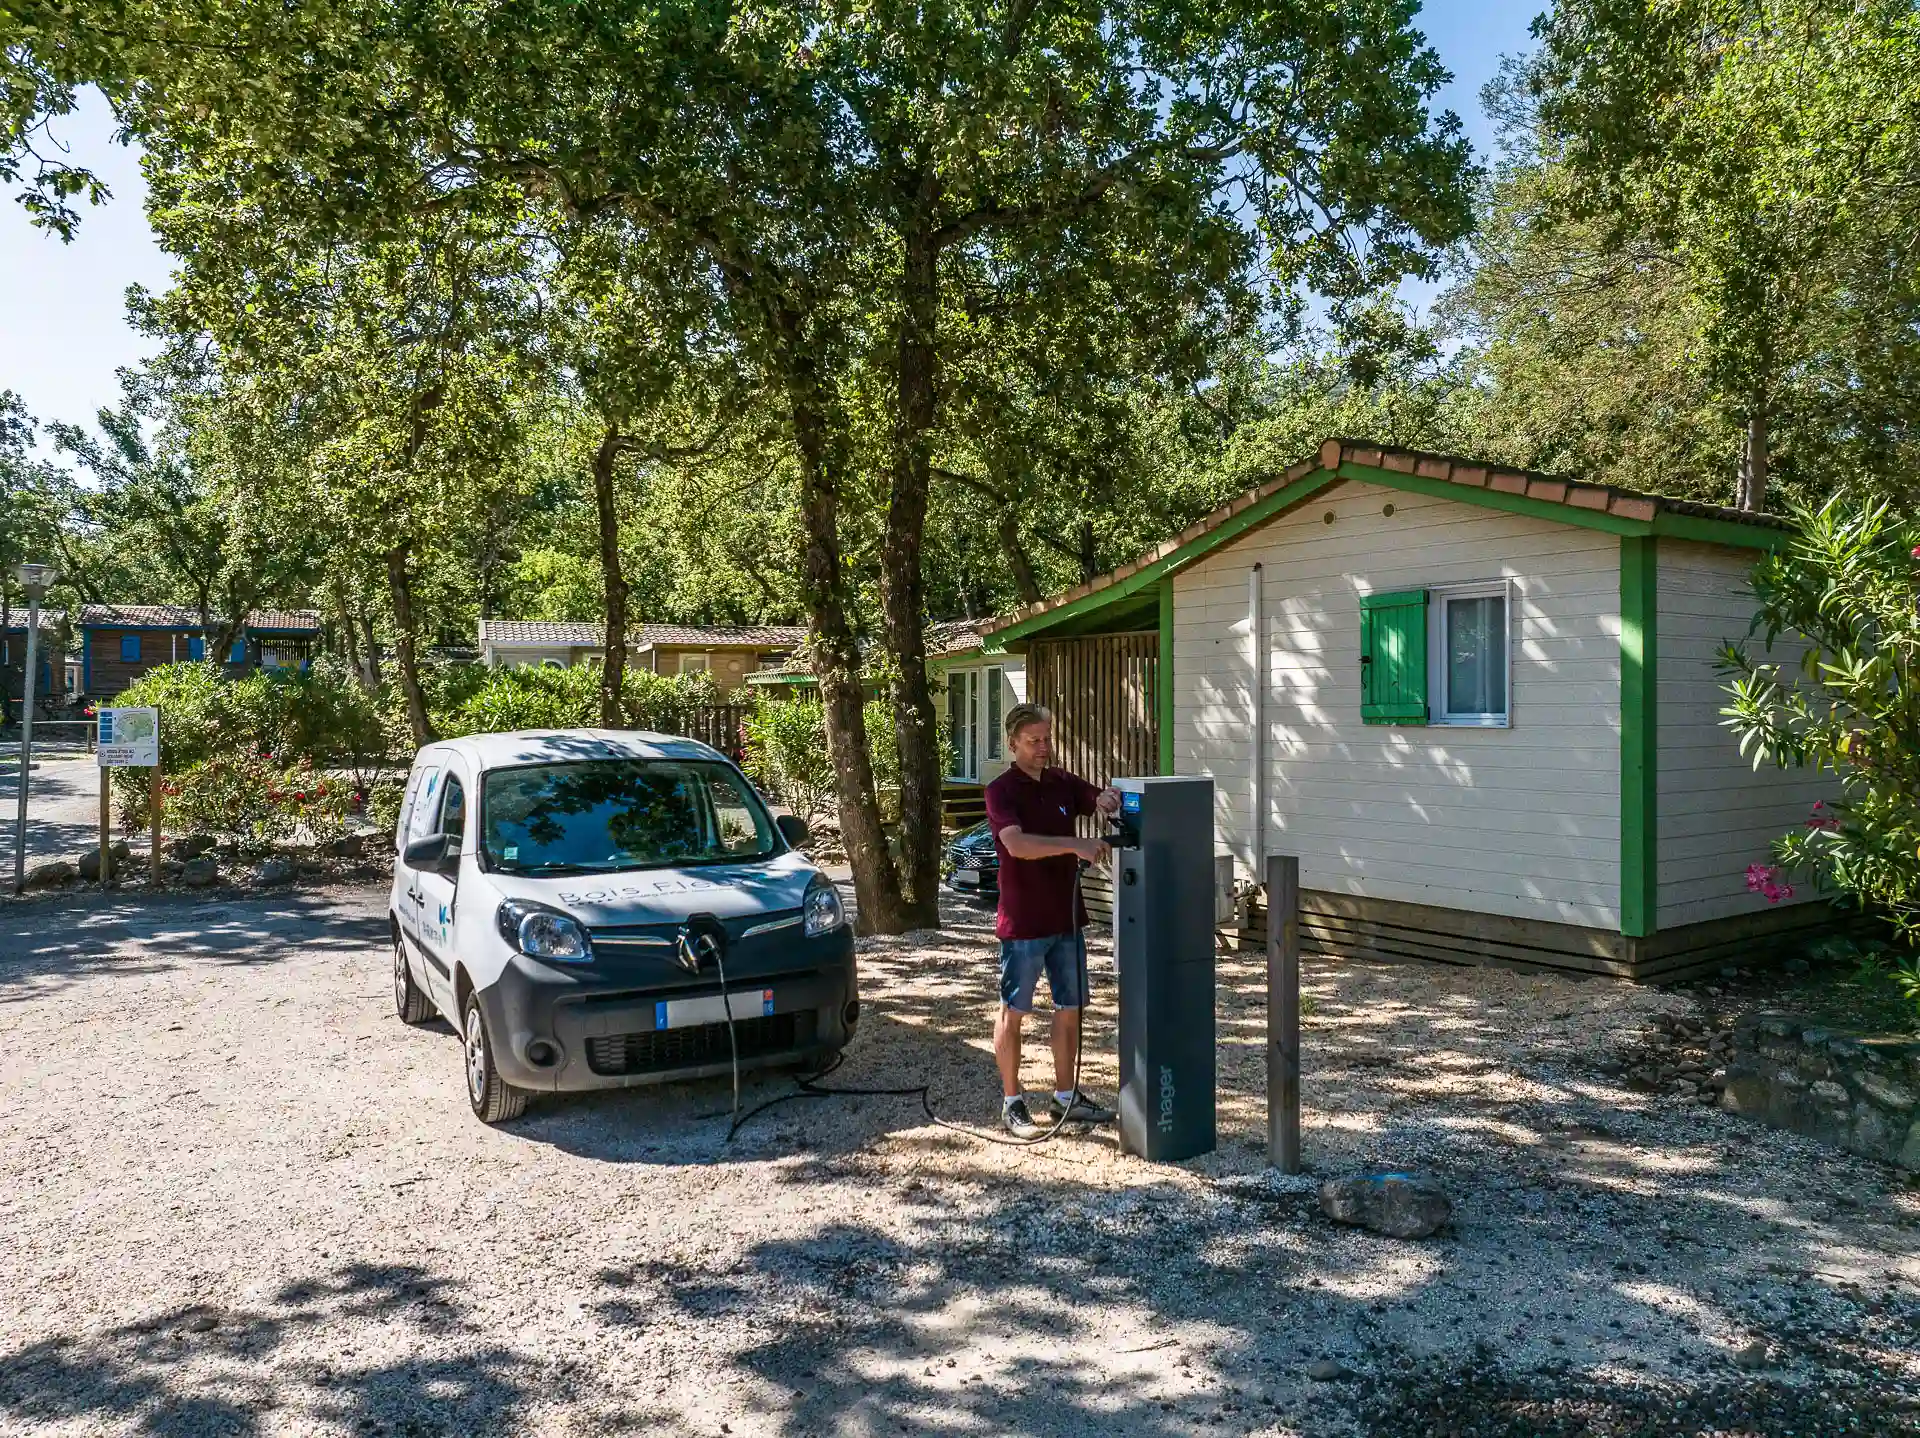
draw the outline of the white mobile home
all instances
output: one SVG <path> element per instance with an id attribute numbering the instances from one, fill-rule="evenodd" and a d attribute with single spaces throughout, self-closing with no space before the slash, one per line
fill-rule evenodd
<path id="1" fill-rule="evenodd" d="M 1767 862 L 1772 839 L 1806 821 L 1821 789 L 1808 774 L 1751 769 L 1721 721 L 1720 644 L 1745 637 L 1755 604 L 1744 579 L 1757 553 L 1787 538 L 1778 519 L 1362 443 L 1330 440 L 1320 451 L 1114 574 L 1017 613 L 988 635 L 988 648 L 1026 650 L 1035 698 L 1057 710 L 1061 730 L 1120 732 L 1127 711 L 1150 711 L 1159 770 L 1215 777 L 1218 843 L 1251 878 L 1275 851 L 1300 857 L 1305 942 L 1321 951 L 1536 965 L 1641 978 L 1675 978 L 1831 919 L 1809 893 L 1777 906 L 1747 891 L 1747 866 Z M 1096 652 L 1117 645 L 1151 657 L 1152 704 L 1129 694 L 1130 674 Z"/>

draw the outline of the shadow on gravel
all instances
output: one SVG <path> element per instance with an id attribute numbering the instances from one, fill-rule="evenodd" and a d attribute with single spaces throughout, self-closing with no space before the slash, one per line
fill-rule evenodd
<path id="1" fill-rule="evenodd" d="M 0 907 L 8 932 L 0 933 L 0 1004 L 99 974 L 133 975 L 198 964 L 249 966 L 274 963 L 293 953 L 360 952 L 386 945 L 385 916 L 367 911 L 374 901 L 348 902 L 339 895 L 291 890 L 269 896 L 237 895 L 208 896 L 119 894 L 102 901 L 93 894 Z"/>
<path id="2" fill-rule="evenodd" d="M 0 1357 L 0 1429 L 79 1421 L 84 1431 L 117 1430 L 174 1438 L 250 1435 L 323 1421 L 348 1432 L 498 1435 L 518 1431 L 518 1417 L 529 1393 L 565 1376 L 475 1330 L 448 1284 L 415 1266 L 355 1264 L 287 1288 L 257 1309 L 224 1309 L 194 1304 L 87 1336 L 51 1338 Z M 345 1320 L 357 1320 L 356 1341 L 408 1355 L 388 1362 L 355 1363 L 351 1350 L 338 1361 L 288 1360 L 281 1350 L 295 1340 L 311 1343 Z M 451 1338 L 459 1356 L 418 1356 L 437 1347 L 443 1355 Z"/>

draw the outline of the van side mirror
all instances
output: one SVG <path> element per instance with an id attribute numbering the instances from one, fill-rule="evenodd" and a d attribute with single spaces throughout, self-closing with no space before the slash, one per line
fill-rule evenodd
<path id="1" fill-rule="evenodd" d="M 783 814 L 775 817 L 776 828 L 788 845 L 795 849 L 804 849 L 811 844 L 811 833 L 807 824 L 799 817 L 789 814 Z"/>
<path id="2" fill-rule="evenodd" d="M 406 866 L 418 870 L 445 872 L 458 864 L 458 844 L 443 832 L 409 841 L 403 850 L 402 859 Z"/>

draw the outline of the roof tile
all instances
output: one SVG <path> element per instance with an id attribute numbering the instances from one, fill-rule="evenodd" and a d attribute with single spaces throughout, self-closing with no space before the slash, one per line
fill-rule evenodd
<path id="1" fill-rule="evenodd" d="M 1411 453 L 1402 451 L 1388 451 L 1383 454 L 1381 466 L 1389 471 L 1403 473 L 1414 473 L 1417 458 Z"/>
<path id="2" fill-rule="evenodd" d="M 82 604 L 77 622 L 81 628 L 125 627 L 173 628 L 198 631 L 202 626 L 198 609 L 183 605 Z M 319 613 L 311 610 L 254 610 L 247 615 L 245 624 L 248 629 L 317 633 L 321 627 Z M 216 628 L 222 621 L 216 617 Z"/>
<path id="3" fill-rule="evenodd" d="M 1559 480 L 1534 478 L 1528 480 L 1525 492 L 1529 497 L 1555 503 L 1563 503 L 1567 498 L 1570 486 L 1567 482 Z"/>
<path id="4" fill-rule="evenodd" d="M 1413 472 L 1422 477 L 1444 480 L 1448 478 L 1452 467 L 1451 462 L 1443 457 L 1420 457 L 1416 463 Z"/>

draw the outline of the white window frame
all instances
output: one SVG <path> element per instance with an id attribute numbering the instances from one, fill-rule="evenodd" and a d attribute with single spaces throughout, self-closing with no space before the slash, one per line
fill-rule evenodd
<path id="1" fill-rule="evenodd" d="M 1512 689 L 1514 608 L 1511 580 L 1506 580 L 1428 587 L 1428 670 L 1429 726 L 1440 727 L 1513 728 L 1514 697 Z M 1451 601 L 1495 597 L 1502 599 L 1505 618 L 1503 650 L 1505 713 L 1449 715 L 1449 695 L 1447 691 L 1446 610 Z"/>
<path id="2" fill-rule="evenodd" d="M 712 672 L 711 654 L 703 652 L 683 652 L 678 657 L 679 674 L 684 675 Z"/>

